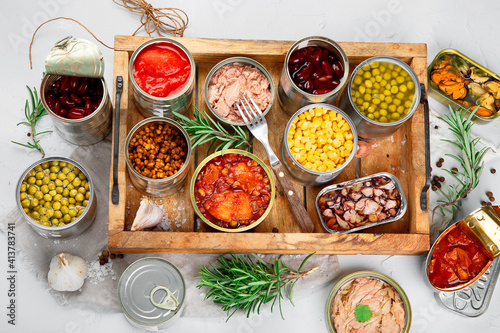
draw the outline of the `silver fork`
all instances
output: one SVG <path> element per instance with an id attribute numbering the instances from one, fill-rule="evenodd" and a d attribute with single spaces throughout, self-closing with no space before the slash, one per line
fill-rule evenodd
<path id="1" fill-rule="evenodd" d="M 285 194 L 285 195 L 297 221 L 303 230 L 307 232 L 313 232 L 314 225 L 302 202 L 294 190 L 291 180 L 287 177 L 283 166 L 273 151 L 269 143 L 268 136 L 268 128 L 266 120 L 262 112 L 255 102 L 251 97 L 247 99 L 243 94 L 236 106 L 247 127 L 256 139 L 262 143 L 268 156 L 270 163 L 272 169 Z"/>

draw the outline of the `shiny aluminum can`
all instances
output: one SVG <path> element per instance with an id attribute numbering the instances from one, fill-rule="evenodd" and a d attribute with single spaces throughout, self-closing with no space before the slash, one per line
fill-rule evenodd
<path id="1" fill-rule="evenodd" d="M 335 42 L 325 37 L 313 36 L 304 38 L 293 44 L 287 53 L 281 75 L 278 88 L 278 93 L 280 104 L 283 110 L 290 115 L 294 114 L 296 110 L 308 104 L 317 103 L 325 103 L 332 104 L 340 91 L 347 81 L 349 73 L 349 62 L 347 56 L 341 47 Z M 335 89 L 325 94 L 319 95 L 310 94 L 303 91 L 294 83 L 288 68 L 288 64 L 290 57 L 295 50 L 302 48 L 308 46 L 320 46 L 329 49 L 337 58 L 343 66 L 345 75 L 341 78 L 340 83 Z"/>
<path id="2" fill-rule="evenodd" d="M 333 333 L 337 333 L 334 326 L 332 318 L 332 305 L 336 295 L 343 286 L 357 278 L 365 277 L 370 278 L 378 279 L 392 286 L 398 293 L 404 305 L 405 313 L 405 324 L 400 333 L 406 333 L 410 332 L 411 321 L 412 319 L 412 314 L 410 302 L 406 294 L 396 281 L 384 274 L 373 271 L 359 271 L 350 274 L 341 279 L 333 288 L 328 298 L 326 305 L 326 321 L 329 332 Z"/>
<path id="3" fill-rule="evenodd" d="M 37 233 L 46 238 L 70 238 L 78 236 L 86 230 L 94 222 L 97 212 L 97 202 L 94 185 L 89 173 L 80 164 L 73 160 L 63 157 L 48 157 L 40 160 L 34 163 L 25 170 L 19 179 L 16 189 L 16 201 L 20 212 L 28 223 Z M 52 161 L 62 161 L 73 164 L 76 167 L 86 176 L 89 186 L 90 195 L 87 207 L 84 211 L 76 220 L 61 227 L 49 227 L 36 223 L 31 217 L 27 215 L 22 206 L 19 197 L 21 186 L 23 181 L 31 170 L 45 162 L 50 162 Z"/>
<path id="4" fill-rule="evenodd" d="M 118 298 L 124 314 L 128 322 L 133 326 L 142 330 L 150 332 L 155 332 L 166 329 L 171 327 L 182 314 L 186 293 L 185 282 L 179 270 L 172 264 L 163 258 L 147 257 L 136 261 L 129 266 L 123 273 L 118 283 Z"/>
<path id="5" fill-rule="evenodd" d="M 161 37 L 151 39 L 140 45 L 133 53 L 129 62 L 129 75 L 131 83 L 134 101 L 137 108 L 145 117 L 174 117 L 172 112 L 176 112 L 182 114 L 186 114 L 192 105 L 192 97 L 194 88 L 196 65 L 193 57 L 187 48 L 180 43 L 171 39 Z M 137 83 L 134 78 L 133 72 L 135 60 L 140 52 L 146 47 L 156 43 L 170 43 L 180 48 L 188 57 L 190 62 L 191 68 L 190 76 L 184 89 L 174 96 L 164 97 L 156 97 L 149 94 L 142 90 Z"/>
<path id="6" fill-rule="evenodd" d="M 411 118 L 419 106 L 420 100 L 420 87 L 418 78 L 412 68 L 399 59 L 387 56 L 377 56 L 368 59 L 359 64 L 354 70 L 347 85 L 340 98 L 339 107 L 345 111 L 351 118 L 354 122 L 360 139 L 371 142 L 379 140 L 389 136 L 398 130 L 407 120 Z M 413 100 L 408 113 L 400 120 L 388 123 L 384 123 L 372 120 L 361 113 L 357 108 L 352 99 L 352 93 L 351 89 L 355 77 L 358 71 L 364 66 L 379 61 L 387 62 L 395 64 L 399 66 L 409 74 L 415 85 L 415 91 Z"/>
<path id="7" fill-rule="evenodd" d="M 139 190 L 148 194 L 159 196 L 174 192 L 183 184 L 187 177 L 190 167 L 192 156 L 191 141 L 189 135 L 181 125 L 173 119 L 162 117 L 153 117 L 151 118 L 147 118 L 137 124 L 131 129 L 126 138 L 124 151 L 127 168 L 132 184 Z M 128 155 L 130 141 L 134 135 L 146 126 L 154 124 L 165 124 L 165 123 L 169 124 L 177 128 L 182 133 L 187 144 L 187 153 L 185 161 L 182 167 L 173 175 L 169 177 L 161 179 L 155 179 L 144 176 L 136 171 L 132 165 Z"/>
<path id="8" fill-rule="evenodd" d="M 353 122 L 347 114 L 338 108 L 328 104 L 319 103 L 315 104 L 307 105 L 299 109 L 289 120 L 284 132 L 284 135 L 282 139 L 280 151 L 281 155 L 280 159 L 293 180 L 305 185 L 321 185 L 329 182 L 336 178 L 351 161 L 356 153 L 358 144 L 358 135 Z M 330 171 L 322 172 L 310 170 L 305 167 L 294 158 L 290 150 L 288 143 L 288 134 L 294 119 L 306 111 L 317 107 L 322 107 L 336 112 L 342 115 L 349 125 L 353 134 L 353 148 L 349 156 L 343 164 L 335 169 Z"/>
<path id="9" fill-rule="evenodd" d="M 54 113 L 49 107 L 45 98 L 45 94 L 50 88 L 52 84 L 62 76 L 51 74 L 46 74 L 42 81 L 40 90 L 42 103 L 52 119 L 56 132 L 65 140 L 72 144 L 85 146 L 94 144 L 106 138 L 111 131 L 112 125 L 111 113 L 112 107 L 108 91 L 104 78 L 100 78 L 103 88 L 103 95 L 102 100 L 97 109 L 88 116 L 80 119 L 70 119 L 62 117 Z"/>

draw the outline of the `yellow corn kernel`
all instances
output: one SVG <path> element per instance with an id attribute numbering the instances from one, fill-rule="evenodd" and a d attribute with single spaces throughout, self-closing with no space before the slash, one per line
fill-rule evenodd
<path id="1" fill-rule="evenodd" d="M 292 122 L 293 125 L 295 126 L 295 125 L 299 120 L 300 116 L 298 117 L 296 117 Z"/>
<path id="2" fill-rule="evenodd" d="M 312 147 L 312 146 L 311 142 L 306 142 L 308 143 L 305 143 L 304 147 L 306 151 L 310 151 Z"/>
<path id="3" fill-rule="evenodd" d="M 316 159 L 313 154 L 310 155 L 309 153 L 307 156 L 307 161 L 313 163 Z"/>
<path id="4" fill-rule="evenodd" d="M 327 167 L 324 163 L 322 166 L 321 164 L 318 168 L 318 171 L 323 172 L 327 171 Z"/>
<path id="5" fill-rule="evenodd" d="M 347 140 L 351 140 L 353 139 L 353 135 L 351 131 L 350 131 L 346 134 L 345 139 Z"/>
<path id="6" fill-rule="evenodd" d="M 323 153 L 320 154 L 320 157 L 321 161 L 326 161 L 328 157 L 327 158 L 327 154 L 323 152 Z"/>
<path id="7" fill-rule="evenodd" d="M 350 130 L 350 127 L 348 123 L 344 123 L 342 127 L 342 131 L 346 132 L 346 131 Z"/>
<path id="8" fill-rule="evenodd" d="M 315 110 L 312 108 L 308 110 L 304 113 L 311 115 L 309 116 L 313 117 L 315 114 Z"/>
<path id="9" fill-rule="evenodd" d="M 288 140 L 288 145 L 290 149 L 294 148 L 294 141 L 292 140 Z"/>
<path id="10" fill-rule="evenodd" d="M 292 149 L 292 153 L 294 152 L 297 153 L 298 153 L 303 149 L 299 147 L 295 147 L 293 148 Z"/>
<path id="11" fill-rule="evenodd" d="M 303 121 L 300 125 L 300 129 L 303 131 L 307 130 L 309 128 L 310 124 L 310 122 L 308 121 Z"/>
<path id="12" fill-rule="evenodd" d="M 331 130 L 332 126 L 332 122 L 329 120 L 325 120 L 323 123 L 323 128 L 327 130 Z"/>
<path id="13" fill-rule="evenodd" d="M 307 169 L 311 169 L 313 165 L 311 162 L 306 162 L 305 166 Z"/>
<path id="14" fill-rule="evenodd" d="M 306 118 L 304 113 L 301 114 L 297 117 L 301 120 L 307 119 Z"/>
<path id="15" fill-rule="evenodd" d="M 323 122 L 321 118 L 322 117 L 316 117 L 313 119 L 312 126 L 316 128 L 321 127 Z"/>
<path id="16" fill-rule="evenodd" d="M 340 139 L 339 141 L 337 138 L 333 140 L 333 145 L 335 148 L 339 148 L 341 145 Z"/>

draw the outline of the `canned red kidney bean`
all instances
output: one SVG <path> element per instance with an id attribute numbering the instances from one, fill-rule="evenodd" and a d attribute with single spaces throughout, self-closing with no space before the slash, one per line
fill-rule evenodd
<path id="1" fill-rule="evenodd" d="M 88 116 L 98 108 L 103 98 L 103 90 L 102 80 L 95 78 L 85 78 L 70 76 L 62 76 L 53 83 L 45 95 L 45 99 L 50 110 L 61 117 L 69 119 L 80 119 Z"/>
<path id="2" fill-rule="evenodd" d="M 342 65 L 335 55 L 329 49 L 319 46 L 309 46 L 296 50 L 291 54 L 288 65 L 289 72 L 295 84 L 302 90 L 311 94 L 325 94 L 335 89 L 340 83 L 341 78 L 344 76 L 344 70 Z"/>
<path id="3" fill-rule="evenodd" d="M 162 179 L 172 176 L 179 171 L 185 162 L 187 153 L 187 142 L 180 130 L 169 124 L 151 124 L 137 131 L 132 137 L 129 144 L 128 151 L 129 159 L 134 169 L 142 175 L 149 178 L 156 179 Z"/>

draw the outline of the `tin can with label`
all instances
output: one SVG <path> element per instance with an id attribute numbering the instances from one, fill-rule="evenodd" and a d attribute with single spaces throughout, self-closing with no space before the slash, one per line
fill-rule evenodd
<path id="1" fill-rule="evenodd" d="M 186 293 L 184 280 L 181 274 L 177 268 L 165 259 L 153 257 L 149 257 L 138 260 L 130 265 L 124 272 L 121 277 L 118 284 L 118 298 L 123 311 L 126 318 L 132 326 L 147 331 L 156 331 L 165 329 L 171 327 L 174 323 L 181 315 L 184 303 Z"/>
<path id="2" fill-rule="evenodd" d="M 104 139 L 111 132 L 111 111 L 112 107 L 106 84 L 103 77 L 104 71 L 104 65 L 102 53 L 97 46 L 89 41 L 69 36 L 56 43 L 54 47 L 50 52 L 45 61 L 46 73 L 42 81 L 40 91 L 42 104 L 49 114 L 53 122 L 56 131 L 64 140 L 76 145 L 92 145 Z M 76 116 L 77 112 L 83 112 L 87 106 L 90 110 L 78 118 L 69 115 L 73 109 Z M 95 84 L 95 90 L 100 91 L 94 95 L 90 91 L 84 88 L 89 86 L 89 81 Z M 72 87 L 63 90 L 62 81 L 72 79 Z M 63 103 L 67 103 L 68 112 L 60 112 Z M 59 102 L 59 106 L 54 105 Z"/>

